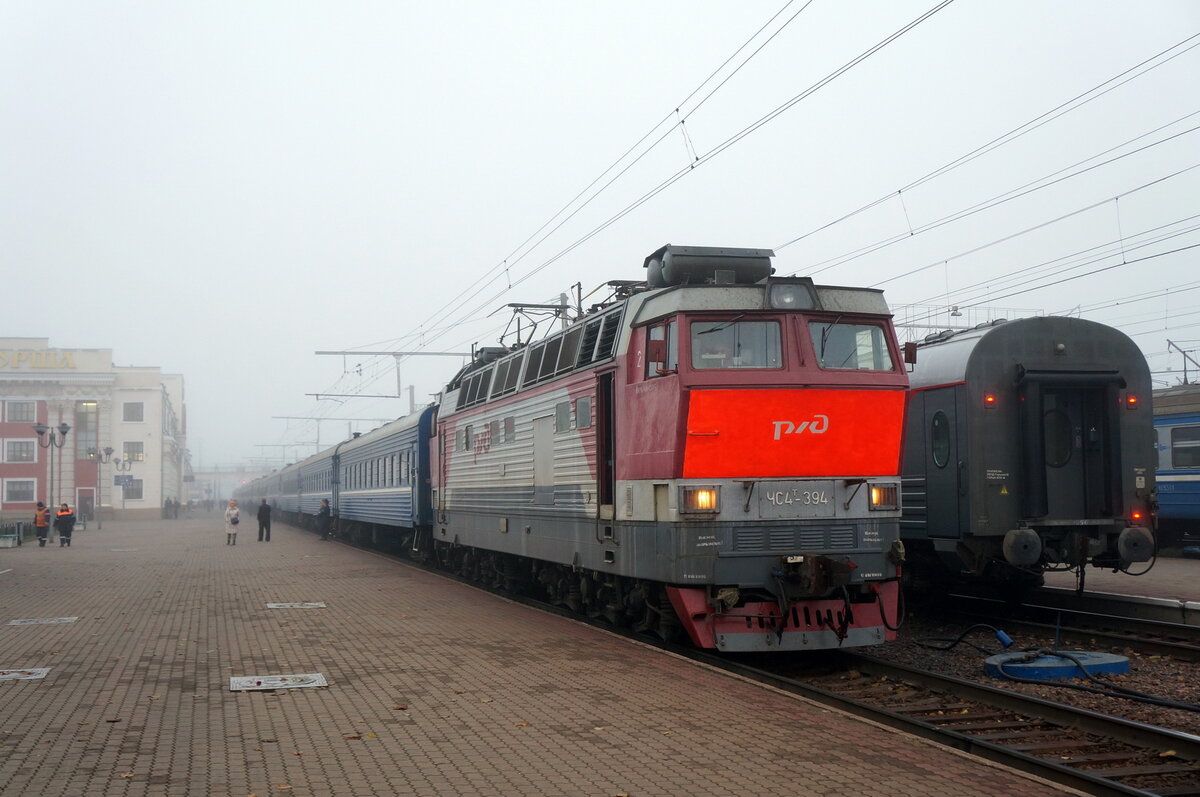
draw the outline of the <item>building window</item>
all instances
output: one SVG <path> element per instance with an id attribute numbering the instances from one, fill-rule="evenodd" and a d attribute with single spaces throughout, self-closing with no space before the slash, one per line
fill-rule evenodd
<path id="1" fill-rule="evenodd" d="M 10 401 L 5 403 L 5 420 L 12 423 L 21 422 L 36 423 L 36 402 L 32 401 Z"/>
<path id="2" fill-rule="evenodd" d="M 122 418 L 123 422 L 144 422 L 144 402 L 124 402 Z"/>
<path id="3" fill-rule="evenodd" d="M 143 498 L 143 480 L 139 479 L 132 479 L 129 486 L 124 487 L 123 500 L 139 500 Z"/>
<path id="4" fill-rule="evenodd" d="M 123 458 L 125 462 L 134 461 L 140 462 L 145 460 L 144 443 L 140 441 L 127 442 L 123 442 Z"/>
<path id="5" fill-rule="evenodd" d="M 94 460 L 99 450 L 98 437 L 98 401 L 77 401 L 75 407 L 75 424 L 72 432 L 75 437 L 75 450 L 80 453 L 76 458 Z"/>
<path id="6" fill-rule="evenodd" d="M 4 461 L 7 463 L 33 463 L 37 461 L 36 456 L 37 446 L 35 440 L 7 440 L 4 444 Z"/>
<path id="7" fill-rule="evenodd" d="M 32 479 L 6 479 L 4 482 L 4 501 L 13 503 L 22 502 L 27 502 L 31 503 L 35 501 L 35 495 L 36 481 Z"/>

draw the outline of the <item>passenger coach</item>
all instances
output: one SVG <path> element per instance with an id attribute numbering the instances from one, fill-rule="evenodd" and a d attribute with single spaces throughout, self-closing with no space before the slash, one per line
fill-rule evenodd
<path id="1" fill-rule="evenodd" d="M 915 349 L 905 440 L 903 537 L 913 564 L 930 572 L 1009 585 L 1018 589 L 1041 583 L 1043 570 L 1095 567 L 1122 569 L 1151 558 L 1155 548 L 1152 526 L 1154 475 L 1150 373 L 1143 354 L 1124 333 L 1102 324 L 1077 318 L 1038 317 L 1006 322 L 998 321 L 960 332 L 933 335 Z"/>

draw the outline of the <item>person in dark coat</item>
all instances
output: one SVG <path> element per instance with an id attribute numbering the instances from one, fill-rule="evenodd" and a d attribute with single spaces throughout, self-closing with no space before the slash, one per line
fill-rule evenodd
<path id="1" fill-rule="evenodd" d="M 267 503 L 267 499 L 263 498 L 257 512 L 257 517 L 259 526 L 258 535 L 258 541 L 263 542 L 265 534 L 265 542 L 270 542 L 271 536 L 271 515 L 272 507 Z"/>
<path id="2" fill-rule="evenodd" d="M 317 530 L 320 535 L 320 540 L 327 540 L 329 534 L 331 523 L 331 510 L 327 499 L 321 499 L 320 506 L 316 518 Z"/>
<path id="3" fill-rule="evenodd" d="M 71 547 L 72 534 L 76 519 L 74 512 L 70 509 L 68 504 L 64 502 L 57 513 L 54 522 L 54 527 L 59 535 L 60 547 Z"/>

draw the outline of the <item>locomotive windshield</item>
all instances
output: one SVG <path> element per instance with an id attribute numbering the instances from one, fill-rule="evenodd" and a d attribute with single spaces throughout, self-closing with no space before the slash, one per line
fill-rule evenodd
<path id="1" fill-rule="evenodd" d="M 693 322 L 691 326 L 691 356 L 693 369 L 776 368 L 782 367 L 780 322 L 774 321 L 733 321 Z"/>
<path id="2" fill-rule="evenodd" d="M 882 327 L 863 324 L 811 321 L 808 326 L 820 367 L 828 369 L 891 371 L 895 369 Z"/>

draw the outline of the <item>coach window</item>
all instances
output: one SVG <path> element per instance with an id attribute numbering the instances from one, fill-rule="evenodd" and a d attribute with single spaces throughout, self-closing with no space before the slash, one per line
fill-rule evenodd
<path id="1" fill-rule="evenodd" d="M 503 438 L 504 442 L 514 442 L 516 438 L 515 425 L 515 416 L 508 416 L 503 419 Z"/>
<path id="2" fill-rule="evenodd" d="M 560 432 L 569 431 L 571 428 L 571 405 L 568 400 L 567 402 L 558 402 L 555 407 L 555 431 Z"/>
<path id="3" fill-rule="evenodd" d="M 675 320 L 651 326 L 647 329 L 646 378 L 652 378 L 677 373 L 678 367 L 678 350 L 677 329 Z"/>
<path id="4" fill-rule="evenodd" d="M 831 369 L 889 371 L 895 370 L 883 328 L 876 325 L 814 321 L 809 323 L 809 330 L 820 367 Z"/>
<path id="5" fill-rule="evenodd" d="M 939 410 L 934 413 L 931 423 L 930 437 L 932 458 L 936 467 L 943 468 L 948 464 L 950 447 L 950 434 L 948 417 L 944 411 Z"/>
<path id="6" fill-rule="evenodd" d="M 1171 428 L 1171 455 L 1173 468 L 1193 468 L 1200 467 L 1200 426 L 1186 426 Z"/>
<path id="7" fill-rule="evenodd" d="M 782 363 L 780 326 L 777 321 L 743 321 L 732 320 L 713 322 L 691 322 L 692 368 L 700 369 L 780 368 Z"/>
<path id="8" fill-rule="evenodd" d="M 1043 430 L 1044 434 L 1045 458 L 1047 466 L 1058 468 L 1065 466 L 1071 459 L 1074 448 L 1074 430 L 1072 421 L 1065 411 L 1055 408 L 1045 413 Z"/>

